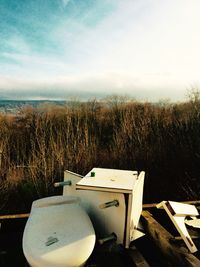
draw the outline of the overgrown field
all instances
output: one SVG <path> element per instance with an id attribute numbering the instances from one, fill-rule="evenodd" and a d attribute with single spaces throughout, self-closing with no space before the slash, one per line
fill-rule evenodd
<path id="1" fill-rule="evenodd" d="M 37 198 L 60 193 L 58 189 L 53 188 L 53 183 L 63 179 L 63 171 L 67 169 L 84 175 L 94 167 L 104 167 L 137 170 L 144 170 L 146 174 L 144 197 L 144 202 L 153 202 L 165 199 L 178 200 L 199 199 L 200 185 L 200 98 L 190 98 L 188 102 L 176 104 L 162 103 L 158 104 L 146 103 L 141 103 L 134 101 L 124 101 L 120 98 L 116 98 L 106 102 L 91 101 L 87 103 L 75 102 L 70 105 L 60 106 L 43 105 L 36 108 L 26 107 L 20 110 L 17 116 L 0 114 L 0 210 L 2 214 L 28 211 L 33 200 Z"/>

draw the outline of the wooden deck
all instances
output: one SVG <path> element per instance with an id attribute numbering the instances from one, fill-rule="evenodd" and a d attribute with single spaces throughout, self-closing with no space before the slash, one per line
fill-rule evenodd
<path id="1" fill-rule="evenodd" d="M 93 252 L 86 265 L 86 267 L 132 267 L 169 267 L 171 266 L 200 267 L 200 252 L 190 253 L 173 227 L 167 219 L 163 210 L 156 210 L 156 203 L 152 204 L 144 204 L 141 220 L 146 234 L 146 236 L 134 241 L 129 249 L 124 249 L 123 247 L 111 242 L 106 243 L 102 245 L 97 244 Z M 29 213 L 22 214 L 2 215 L 0 217 L 1 228 L 0 233 L 0 267 L 28 267 L 22 251 L 22 239 L 24 226 L 29 215 Z M 200 251 L 200 232 L 192 230 L 190 230 L 190 235 Z M 183 203 L 195 204 L 198 209 L 200 205 L 200 201 L 191 201 Z"/>
<path id="2" fill-rule="evenodd" d="M 194 254 L 190 253 L 183 243 L 180 238 L 178 241 L 182 242 L 181 243 L 177 242 L 177 239 L 169 232 L 153 217 L 151 213 L 147 211 L 143 211 L 142 216 L 142 222 L 144 227 L 147 234 L 152 240 L 154 242 L 158 249 L 166 260 L 166 266 L 181 266 L 200 267 L 200 261 Z"/>

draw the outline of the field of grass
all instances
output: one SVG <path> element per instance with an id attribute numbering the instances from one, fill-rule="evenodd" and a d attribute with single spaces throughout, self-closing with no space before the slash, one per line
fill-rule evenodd
<path id="1" fill-rule="evenodd" d="M 53 182 L 63 180 L 63 171 L 67 169 L 84 175 L 94 167 L 104 167 L 137 170 L 144 170 L 146 174 L 144 197 L 144 202 L 153 202 L 165 199 L 182 200 L 199 199 L 200 185 L 200 95 L 196 93 L 191 95 L 187 102 L 174 104 L 166 103 L 142 103 L 132 100 L 127 101 L 121 97 L 108 98 L 104 103 L 94 100 L 82 103 L 77 101 L 65 106 L 45 104 L 35 107 L 27 106 L 21 109 L 17 116 L 6 114 L 0 114 L 0 214 L 8 213 L 25 212 L 29 210 L 33 200 L 42 197 L 60 193 L 58 189 L 53 188 Z"/>

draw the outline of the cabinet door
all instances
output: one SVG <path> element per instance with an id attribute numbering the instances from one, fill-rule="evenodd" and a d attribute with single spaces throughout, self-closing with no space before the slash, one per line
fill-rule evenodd
<path id="1" fill-rule="evenodd" d="M 132 194 L 129 194 L 128 201 L 128 212 L 127 217 L 126 236 L 126 242 L 124 246 L 129 247 L 130 242 L 144 235 L 143 232 L 140 231 L 139 227 L 139 223 L 140 217 L 142 210 L 143 196 L 143 192 L 144 182 L 145 172 L 140 172 L 140 173 L 133 188 Z"/>

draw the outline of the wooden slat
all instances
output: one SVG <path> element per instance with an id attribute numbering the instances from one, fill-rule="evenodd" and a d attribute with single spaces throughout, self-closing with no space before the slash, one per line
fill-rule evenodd
<path id="1" fill-rule="evenodd" d="M 157 208 L 155 207 L 159 204 L 157 203 L 146 203 L 148 204 L 143 204 L 143 209 Z M 192 201 L 183 201 L 179 202 L 182 203 L 194 205 L 200 206 L 200 200 L 194 200 Z"/>
<path id="2" fill-rule="evenodd" d="M 183 203 L 196 205 L 200 205 L 200 200 L 195 200 L 191 201 L 185 201 L 180 203 Z"/>
<path id="3" fill-rule="evenodd" d="M 194 228 L 188 228 L 188 232 L 189 232 L 191 238 L 194 239 L 199 239 L 200 237 L 200 233 L 198 229 Z M 172 241 L 176 241 L 174 242 L 179 241 L 181 240 L 182 242 L 182 237 L 180 236 L 175 236 Z"/>
<path id="4" fill-rule="evenodd" d="M 159 203 L 146 203 L 148 204 L 143 204 L 143 209 L 156 208 L 156 205 Z"/>
<path id="5" fill-rule="evenodd" d="M 5 215 L 0 215 L 0 220 L 14 219 L 23 218 L 28 218 L 29 217 L 29 213 L 24 213 L 26 214 L 19 214 Z"/>
<path id="6" fill-rule="evenodd" d="M 180 246 L 177 245 L 170 241 L 174 238 L 173 237 L 165 228 L 158 223 L 148 211 L 143 211 L 142 214 L 142 220 L 145 231 L 154 242 L 155 244 L 169 263 L 170 264 L 172 264 L 168 266 L 179 266 L 196 267 L 200 267 L 200 260 L 193 255 L 194 254 L 189 253 L 186 247 Z"/>
<path id="7" fill-rule="evenodd" d="M 29 213 L 24 213 L 26 214 L 16 214 L 4 215 L 0 215 L 0 220 L 11 219 L 23 218 L 27 218 L 29 217 Z M 156 205 L 159 203 L 152 203 L 148 204 L 143 204 L 143 208 L 144 210 L 154 208 L 156 208 Z M 193 201 L 185 201 L 180 203 L 194 204 L 193 205 L 199 205 L 200 207 L 200 200 L 195 200 Z M 197 206 L 197 210 L 198 208 L 198 206 Z"/>
<path id="8" fill-rule="evenodd" d="M 200 238 L 200 234 L 196 234 L 198 235 L 190 235 L 191 239 L 199 239 Z M 183 240 L 181 236 L 175 236 L 174 239 L 171 240 L 178 241 L 182 241 Z"/>

